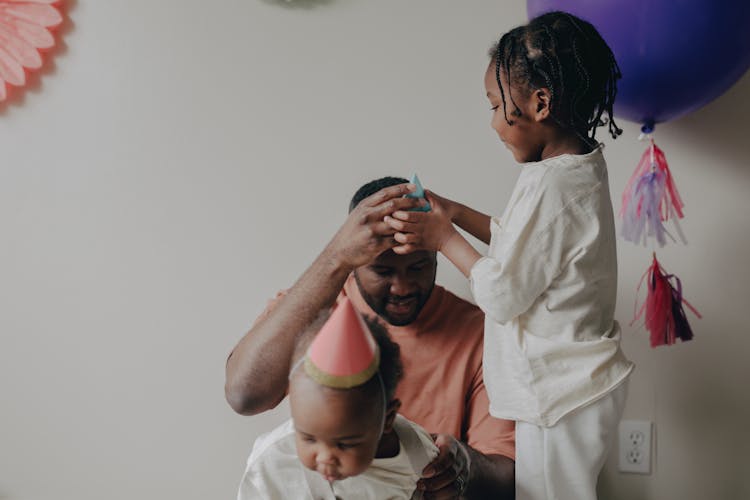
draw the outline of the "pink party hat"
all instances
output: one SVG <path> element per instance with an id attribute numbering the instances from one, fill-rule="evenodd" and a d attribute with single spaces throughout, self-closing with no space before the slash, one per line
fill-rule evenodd
<path id="1" fill-rule="evenodd" d="M 307 352 L 304 363 L 305 370 L 308 376 L 321 385 L 336 388 L 349 388 L 362 385 L 375 375 L 379 366 L 379 352 L 377 344 L 365 323 L 348 298 L 344 298 L 339 304 L 314 339 Z"/>

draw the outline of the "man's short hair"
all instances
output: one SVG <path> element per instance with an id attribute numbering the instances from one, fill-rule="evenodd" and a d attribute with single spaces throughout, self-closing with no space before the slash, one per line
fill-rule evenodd
<path id="1" fill-rule="evenodd" d="M 362 186 L 357 190 L 352 199 L 349 206 L 349 212 L 351 212 L 361 201 L 384 188 L 400 184 L 408 183 L 409 181 L 404 178 L 387 176 L 382 178 L 371 181 Z"/>

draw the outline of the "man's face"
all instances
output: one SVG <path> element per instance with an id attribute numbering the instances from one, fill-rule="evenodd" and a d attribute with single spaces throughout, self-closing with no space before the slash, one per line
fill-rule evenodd
<path id="1" fill-rule="evenodd" d="M 404 326 L 414 322 L 427 301 L 434 286 L 437 262 L 435 252 L 421 251 L 399 256 L 390 250 L 381 254 L 372 262 L 355 270 L 354 275 L 361 295 L 374 312 L 390 324 L 396 326 Z"/>

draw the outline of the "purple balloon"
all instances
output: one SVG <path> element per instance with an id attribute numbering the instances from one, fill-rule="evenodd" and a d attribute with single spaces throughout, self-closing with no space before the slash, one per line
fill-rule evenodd
<path id="1" fill-rule="evenodd" d="M 750 0 L 527 0 L 527 11 L 530 18 L 554 10 L 566 11 L 592 23 L 611 47 L 622 73 L 614 108 L 617 117 L 643 124 L 663 122 L 677 118 L 698 109 L 722 94 L 738 80 L 750 66 Z"/>

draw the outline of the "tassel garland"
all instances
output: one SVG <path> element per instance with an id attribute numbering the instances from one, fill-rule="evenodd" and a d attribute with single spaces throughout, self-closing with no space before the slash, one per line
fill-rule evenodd
<path id="1" fill-rule="evenodd" d="M 700 320 L 701 314 L 683 298 L 681 281 L 677 277 L 666 272 L 657 260 L 654 253 L 652 264 L 643 276 L 638 287 L 638 291 L 647 277 L 648 290 L 646 299 L 639 309 L 636 302 L 636 311 L 631 325 L 643 316 L 646 329 L 650 332 L 650 339 L 651 347 L 674 344 L 678 338 L 684 342 L 693 339 L 693 333 L 683 308 L 684 303 Z"/>
<path id="2" fill-rule="evenodd" d="M 677 219 L 683 217 L 683 204 L 670 171 L 663 151 L 657 147 L 651 137 L 650 145 L 643 154 L 637 167 L 630 179 L 622 196 L 620 215 L 622 219 L 622 235 L 625 240 L 638 244 L 642 242 L 645 246 L 648 235 L 654 237 L 661 247 L 665 245 L 667 235 L 674 241 L 673 237 L 668 233 L 663 223 L 671 218 L 683 243 L 686 242 Z"/>

